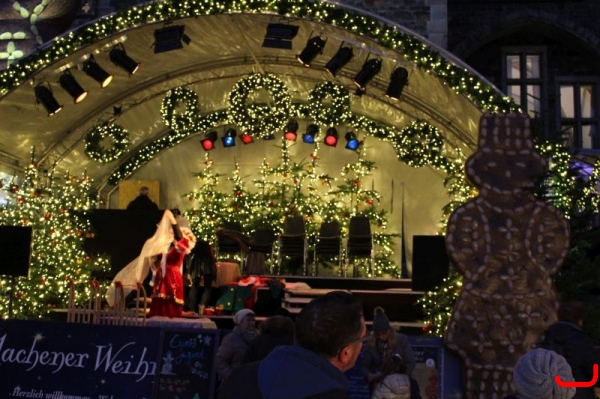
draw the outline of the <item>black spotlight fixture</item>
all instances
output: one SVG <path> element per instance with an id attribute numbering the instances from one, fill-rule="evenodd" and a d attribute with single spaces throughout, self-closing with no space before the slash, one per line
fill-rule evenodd
<path id="1" fill-rule="evenodd" d="M 382 65 L 382 61 L 379 59 L 370 59 L 363 64 L 362 68 L 359 72 L 353 79 L 353 81 L 360 90 L 365 91 L 367 84 L 381 71 Z"/>
<path id="2" fill-rule="evenodd" d="M 128 72 L 129 76 L 133 75 L 139 68 L 141 63 L 135 61 L 130 57 L 126 53 L 125 49 L 121 43 L 112 48 L 109 54 L 109 58 L 113 63 Z"/>
<path id="3" fill-rule="evenodd" d="M 82 88 L 73 76 L 70 71 L 71 70 L 67 70 L 59 77 L 59 83 L 62 88 L 70 94 L 73 99 L 75 104 L 80 103 L 87 96 L 88 92 Z"/>
<path id="4" fill-rule="evenodd" d="M 94 57 L 90 54 L 90 58 L 84 62 L 83 67 L 83 71 L 89 76 L 95 80 L 100 84 L 101 88 L 106 88 L 111 82 L 114 76 L 107 72 L 96 62 Z"/>
<path id="5" fill-rule="evenodd" d="M 394 71 L 391 76 L 389 85 L 386 91 L 386 96 L 390 98 L 398 100 L 401 96 L 404 88 L 408 82 L 409 73 L 406 69 L 402 67 L 397 67 Z"/>
<path id="6" fill-rule="evenodd" d="M 275 135 L 271 133 L 269 133 L 262 136 L 263 141 L 264 140 L 273 140 L 275 139 Z"/>
<path id="7" fill-rule="evenodd" d="M 48 116 L 54 115 L 60 111 L 62 107 L 55 98 L 51 89 L 50 85 L 46 86 L 41 84 L 34 88 L 36 99 L 36 104 L 41 103 L 44 107 L 48 113 Z"/>
<path id="8" fill-rule="evenodd" d="M 225 132 L 223 137 L 221 138 L 223 146 L 224 147 L 226 148 L 235 146 L 235 138 L 237 134 L 236 130 L 232 128 L 228 128 Z"/>
<path id="9" fill-rule="evenodd" d="M 284 138 L 287 140 L 291 141 L 295 141 L 297 137 L 297 133 L 299 126 L 298 122 L 294 119 L 290 119 L 287 124 L 286 127 L 284 134 Z"/>
<path id="10" fill-rule="evenodd" d="M 310 67 L 312 62 L 317 55 L 322 54 L 324 48 L 327 41 L 319 36 L 315 36 L 308 39 L 306 46 L 299 55 L 295 56 L 297 60 L 306 67 Z"/>
<path id="11" fill-rule="evenodd" d="M 349 150 L 356 151 L 360 146 L 360 142 L 357 138 L 356 134 L 353 132 L 347 132 L 345 136 L 346 142 L 346 144 L 345 148 Z"/>
<path id="12" fill-rule="evenodd" d="M 154 54 L 156 54 L 170 51 L 183 48 L 183 42 L 189 45 L 191 39 L 184 32 L 186 26 L 180 25 L 171 25 L 154 31 Z"/>
<path id="13" fill-rule="evenodd" d="M 266 33 L 261 47 L 269 48 L 286 49 L 292 49 L 292 41 L 298 33 L 299 26 L 279 23 L 271 23 L 267 25 Z"/>
<path id="14" fill-rule="evenodd" d="M 315 138 L 319 132 L 319 126 L 315 124 L 309 124 L 306 131 L 303 135 L 302 138 L 304 143 L 313 144 L 315 143 Z"/>
<path id="15" fill-rule="evenodd" d="M 324 139 L 324 144 L 328 146 L 334 147 L 337 145 L 338 139 L 338 133 L 336 128 L 332 127 L 328 129 L 327 129 L 325 138 Z"/>
<path id="16" fill-rule="evenodd" d="M 337 52 L 331 60 L 326 64 L 325 69 L 328 73 L 335 77 L 338 72 L 353 58 L 353 51 L 351 47 L 343 47 L 343 41 Z"/>

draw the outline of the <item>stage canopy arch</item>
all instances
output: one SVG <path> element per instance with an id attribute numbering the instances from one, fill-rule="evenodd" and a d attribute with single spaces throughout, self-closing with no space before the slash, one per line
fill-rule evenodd
<path id="1" fill-rule="evenodd" d="M 335 175 L 357 156 L 344 148 L 344 133 L 353 130 L 364 143 L 364 156 L 378 165 L 367 184 L 381 193 L 381 204 L 392 216 L 391 231 L 411 235 L 437 233 L 443 206 L 452 199 L 443 183 L 448 174 L 461 171 L 461 163 L 476 147 L 478 121 L 483 111 L 515 111 L 514 103 L 457 58 L 412 32 L 384 18 L 332 2 L 286 1 L 188 1 L 164 1 L 134 7 L 74 30 L 42 46 L 39 51 L 0 73 L 0 106 L 4 122 L 0 128 L 0 166 L 7 174 L 21 173 L 31 160 L 56 175 L 85 173 L 94 179 L 94 188 L 109 206 L 117 207 L 118 183 L 125 179 L 160 181 L 160 206 L 187 208 L 185 195 L 199 184 L 192 174 L 206 167 L 205 153 L 198 142 L 207 131 L 215 130 L 220 138 L 229 126 L 240 134 L 252 129 L 252 114 L 268 115 L 280 131 L 274 141 L 262 139 L 268 132 L 254 131 L 252 144 L 223 149 L 219 139 L 209 157 L 223 175 L 238 164 L 246 176 L 254 175 L 264 161 L 278 162 L 282 133 L 290 117 L 299 121 L 299 138 L 288 151 L 299 162 L 315 156 L 315 150 L 299 139 L 311 122 L 319 125 L 321 140 L 329 127 L 337 127 L 340 142 L 336 148 L 320 145 L 318 156 L 324 174 Z M 268 26 L 275 24 L 297 27 L 292 50 L 262 46 Z M 155 31 L 183 28 L 182 48 L 155 54 Z M 352 81 L 367 60 L 380 59 L 382 69 L 360 94 Z M 308 69 L 295 59 L 310 39 L 320 35 L 327 44 Z M 108 152 L 96 157 L 89 147 L 91 131 L 103 136 L 121 137 L 122 145 Z M 50 117 L 42 105 L 36 103 L 34 87 L 48 87 L 63 109 Z M 351 48 L 354 56 L 333 78 L 323 68 L 342 46 Z M 399 100 L 386 97 L 391 75 L 400 67 L 410 75 Z M 132 76 L 111 62 L 110 53 L 117 47 L 142 66 Z M 89 93 L 78 105 L 58 82 L 67 72 Z M 84 65 L 91 58 L 114 78 L 105 88 L 84 73 Z M 432 131 L 443 139 L 440 149 L 423 162 L 422 152 L 431 147 L 427 137 Z M 191 121 L 169 124 L 170 117 L 187 109 L 192 111 Z"/>

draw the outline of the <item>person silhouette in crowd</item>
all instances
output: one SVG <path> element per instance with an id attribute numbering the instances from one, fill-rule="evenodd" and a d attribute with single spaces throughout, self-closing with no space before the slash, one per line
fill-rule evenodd
<path id="1" fill-rule="evenodd" d="M 406 374 L 406 366 L 400 355 L 396 353 L 383 364 L 382 369 L 382 381 L 376 384 L 371 399 L 421 399 L 420 390 L 417 382 L 411 377 Z"/>
<path id="2" fill-rule="evenodd" d="M 536 348 L 529 351 L 519 359 L 513 371 L 513 381 L 516 391 L 516 395 L 509 395 L 504 397 L 504 399 L 570 399 L 574 397 L 575 393 L 575 388 L 565 388 L 558 385 L 555 380 L 555 376 L 559 376 L 562 381 L 574 381 L 571 369 L 565 358 L 553 351 L 540 348 Z"/>
<path id="3" fill-rule="evenodd" d="M 260 324 L 259 329 L 260 334 L 251 341 L 242 359 L 242 364 L 263 360 L 268 354 L 278 346 L 294 344 L 294 324 L 290 317 L 276 315 L 269 318 Z"/>
<path id="4" fill-rule="evenodd" d="M 384 376 L 382 368 L 385 363 L 389 363 L 394 354 L 399 354 L 406 367 L 406 373 L 409 377 L 416 365 L 416 361 L 413 352 L 406 335 L 398 333 L 390 326 L 390 322 L 384 311 L 381 307 L 377 307 L 374 312 L 373 325 L 373 332 L 366 345 L 361 371 L 363 375 L 369 384 L 372 391 L 376 383 L 380 382 Z"/>
<path id="5" fill-rule="evenodd" d="M 139 190 L 139 195 L 133 200 L 129 203 L 126 209 L 129 210 L 159 210 L 157 204 L 152 201 L 148 196 L 149 192 L 149 188 L 143 185 Z"/>
<path id="6" fill-rule="evenodd" d="M 354 366 L 361 350 L 366 331 L 362 304 L 357 298 L 346 292 L 332 291 L 311 301 L 298 315 L 295 326 L 295 345 L 276 347 L 263 361 L 244 364 L 233 371 L 219 393 L 218 399 L 348 399 L 349 382 L 344 372 L 349 370 Z"/>
<path id="7" fill-rule="evenodd" d="M 560 307 L 558 314 L 559 320 L 550 326 L 543 335 L 537 347 L 552 350 L 563 356 L 571 368 L 573 376 L 576 381 L 591 381 L 594 377 L 593 369 L 595 364 L 600 364 L 600 350 L 597 343 L 583 331 L 583 321 L 585 316 L 586 308 L 584 303 L 579 301 L 564 302 Z M 588 388 L 578 388 L 574 397 L 576 399 L 596 399 L 593 386 Z M 600 387 L 600 378 L 595 384 Z"/>
<path id="8" fill-rule="evenodd" d="M 234 369 L 240 366 L 243 357 L 251 341 L 258 335 L 255 326 L 255 313 L 249 309 L 242 309 L 235 314 L 233 320 L 236 325 L 231 333 L 224 337 L 216 355 L 215 366 L 223 384 L 226 381 Z"/>

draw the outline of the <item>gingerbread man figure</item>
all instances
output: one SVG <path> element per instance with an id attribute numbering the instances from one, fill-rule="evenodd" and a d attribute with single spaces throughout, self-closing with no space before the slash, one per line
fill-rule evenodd
<path id="1" fill-rule="evenodd" d="M 535 198 L 528 190 L 547 167 L 547 162 L 534 150 L 530 127 L 530 118 L 525 114 L 498 114 L 486 113 L 481 117 L 478 150 L 466 161 L 466 172 L 469 179 L 479 190 L 479 195 L 455 210 L 449 219 L 446 241 L 448 252 L 464 277 L 462 291 L 454 308 L 445 338 L 447 346 L 458 353 L 463 360 L 467 398 L 499 399 L 513 391 L 512 371 L 520 356 L 532 347 L 544 330 L 555 321 L 558 300 L 551 276 L 557 272 L 568 252 L 570 235 L 567 221 L 555 208 Z"/>

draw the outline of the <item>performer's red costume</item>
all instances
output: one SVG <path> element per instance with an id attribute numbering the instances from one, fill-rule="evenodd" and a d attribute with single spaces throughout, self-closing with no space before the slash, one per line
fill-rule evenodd
<path id="1" fill-rule="evenodd" d="M 189 240 L 184 237 L 177 241 L 175 245 L 170 248 L 166 255 L 166 260 L 164 278 L 162 268 L 158 267 L 155 275 L 152 293 L 152 300 L 148 317 L 157 316 L 164 316 L 172 318 L 181 317 L 184 301 L 184 287 L 181 269 L 183 260 L 189 247 Z M 159 261 L 162 261 L 162 255 L 159 255 Z"/>

